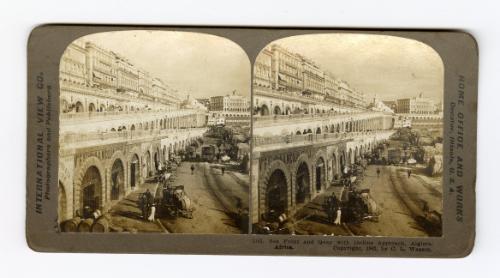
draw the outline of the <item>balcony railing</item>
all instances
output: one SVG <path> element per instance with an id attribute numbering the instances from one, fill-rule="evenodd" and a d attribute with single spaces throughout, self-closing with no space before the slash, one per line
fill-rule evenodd
<path id="1" fill-rule="evenodd" d="M 254 136 L 253 141 L 254 147 L 270 145 L 286 145 L 296 143 L 316 143 L 332 141 L 336 141 L 347 140 L 357 138 L 364 136 L 383 135 L 389 135 L 393 133 L 393 130 L 381 130 L 377 131 L 348 132 L 338 133 L 311 134 L 295 135 L 284 135 L 264 137 L 260 137 Z"/>
<path id="2" fill-rule="evenodd" d="M 200 135 L 207 130 L 205 128 L 180 128 L 182 129 L 142 130 L 128 130 L 105 132 L 87 133 L 73 132 L 60 135 L 59 140 L 61 144 L 66 144 L 88 142 L 97 142 L 101 144 L 105 142 L 114 142 L 127 141 L 141 139 L 150 139 L 174 137 L 188 133 L 191 133 Z"/>
<path id="3" fill-rule="evenodd" d="M 181 110 L 145 110 L 123 111 L 114 111 L 96 112 L 98 111 L 90 112 L 82 112 L 76 113 L 78 112 L 61 113 L 59 118 L 63 121 L 66 120 L 77 119 L 81 120 L 82 119 L 95 119 L 108 117 L 119 116 L 137 116 L 141 115 L 147 116 L 152 115 L 173 116 L 183 116 L 196 113 L 196 110 L 192 109 L 183 109 Z"/>
<path id="4" fill-rule="evenodd" d="M 367 115 L 379 116 L 386 115 L 382 112 L 368 111 L 355 113 L 349 112 L 344 113 L 340 112 L 329 112 L 324 113 L 308 114 L 300 114 L 280 115 L 258 116 L 253 116 L 253 122 L 260 127 L 263 126 L 271 125 L 274 123 L 283 123 L 288 121 L 293 122 L 308 122 L 317 120 L 321 120 L 339 118 L 355 118 L 361 116 L 369 116 Z"/>

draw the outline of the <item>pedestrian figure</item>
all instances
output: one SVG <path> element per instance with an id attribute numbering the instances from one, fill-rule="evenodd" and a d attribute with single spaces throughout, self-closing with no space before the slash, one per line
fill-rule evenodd
<path id="1" fill-rule="evenodd" d="M 221 167 L 221 173 L 223 176 L 225 172 L 225 168 L 223 167 Z"/>
<path id="2" fill-rule="evenodd" d="M 378 168 L 376 169 L 377 175 L 378 178 L 380 175 L 380 169 Z"/>
<path id="3" fill-rule="evenodd" d="M 340 207 L 339 207 L 336 212 L 336 214 L 334 224 L 337 225 L 341 225 L 342 223 L 341 216 L 342 218 L 342 212 Z"/>
<path id="4" fill-rule="evenodd" d="M 408 178 L 410 178 L 411 174 L 412 173 L 410 169 L 409 168 L 407 172 L 408 174 Z"/>
<path id="5" fill-rule="evenodd" d="M 190 168 L 191 168 L 191 173 L 193 176 L 195 168 L 194 164 L 193 163 Z"/>
<path id="6" fill-rule="evenodd" d="M 148 188 L 145 193 L 146 199 L 147 201 L 147 205 L 150 206 L 153 202 L 153 196 Z"/>
<path id="7" fill-rule="evenodd" d="M 150 214 L 148 218 L 148 221 L 153 222 L 155 221 L 155 213 L 156 207 L 155 209 L 155 204 L 153 203 L 152 205 L 151 203 Z"/>
<path id="8" fill-rule="evenodd" d="M 142 217 L 145 221 L 146 220 L 148 212 L 148 210 L 147 197 L 145 193 L 142 193 L 139 200 L 139 205 L 141 209 Z"/>
<path id="9" fill-rule="evenodd" d="M 148 188 L 145 193 L 143 193 L 141 197 L 141 202 L 142 206 L 141 208 L 143 216 L 143 219 L 148 219 L 149 214 L 149 210 L 151 206 L 153 203 L 153 196 L 149 190 Z"/>

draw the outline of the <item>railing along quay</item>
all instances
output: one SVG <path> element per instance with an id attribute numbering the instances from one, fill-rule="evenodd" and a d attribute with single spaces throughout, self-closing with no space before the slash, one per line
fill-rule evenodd
<path id="1" fill-rule="evenodd" d="M 173 116 L 182 116 L 192 114 L 190 113 L 196 110 L 190 109 L 185 109 L 181 110 L 175 110 L 171 111 L 165 110 L 145 110 L 123 111 L 111 111 L 99 112 L 95 111 L 91 112 L 78 112 L 60 113 L 60 119 L 64 121 L 66 120 L 79 119 L 77 120 L 86 119 L 95 119 L 108 117 L 119 116 L 134 116 L 143 115 L 147 116 L 150 115 Z"/>
<path id="2" fill-rule="evenodd" d="M 395 131 L 389 130 L 385 130 L 381 131 L 369 131 L 355 132 L 333 133 L 316 134 L 290 135 L 281 135 L 277 136 L 261 137 L 255 136 L 253 139 L 253 143 L 255 147 L 260 146 L 279 144 L 306 143 L 322 142 L 326 141 L 335 140 L 345 140 L 367 135 L 372 135 L 388 133 L 392 133 Z"/>
<path id="3" fill-rule="evenodd" d="M 181 129 L 174 129 L 152 130 L 129 130 L 105 132 L 89 133 L 68 133 L 61 135 L 60 142 L 69 143 L 99 141 L 103 142 L 113 140 L 117 140 L 121 139 L 125 141 L 130 140 L 146 138 L 165 137 L 173 137 L 187 133 L 191 132 L 195 133 L 198 132 L 202 133 L 207 129 L 203 128 L 183 128 Z"/>
<path id="4" fill-rule="evenodd" d="M 281 123 L 289 121 L 294 122 L 308 122 L 318 120 L 325 120 L 337 118 L 342 119 L 348 119 L 365 116 L 372 115 L 374 116 L 379 115 L 387 115 L 383 112 L 373 111 L 363 111 L 365 112 L 352 113 L 330 112 L 325 113 L 309 114 L 298 114 L 280 115 L 258 116 L 253 116 L 253 122 L 259 126 L 275 123 Z"/>

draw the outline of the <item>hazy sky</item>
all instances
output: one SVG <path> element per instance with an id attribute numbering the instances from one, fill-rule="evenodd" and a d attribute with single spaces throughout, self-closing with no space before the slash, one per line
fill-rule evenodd
<path id="1" fill-rule="evenodd" d="M 183 98 L 188 94 L 197 98 L 228 94 L 235 90 L 241 95 L 249 95 L 250 89 L 250 64 L 246 54 L 238 45 L 227 39 L 215 36 L 196 33 L 167 31 L 122 31 L 118 32 L 109 32 L 90 35 L 82 39 L 91 41 L 106 49 L 114 51 L 126 57 L 134 64 L 150 72 L 153 76 L 158 77 L 173 88 L 179 90 L 179 95 Z"/>
<path id="2" fill-rule="evenodd" d="M 293 52 L 301 54 L 311 59 L 320 67 L 331 72 L 335 77 L 347 81 L 351 86 L 368 95 L 371 101 L 375 93 L 380 100 L 388 100 L 415 96 L 422 92 L 424 96 L 442 102 L 444 86 L 443 82 L 444 70 L 440 57 L 432 48 L 418 41 L 389 36 L 377 35 L 343 34 L 321 34 L 319 35 L 310 35 L 298 36 L 282 39 L 275 42 Z"/>

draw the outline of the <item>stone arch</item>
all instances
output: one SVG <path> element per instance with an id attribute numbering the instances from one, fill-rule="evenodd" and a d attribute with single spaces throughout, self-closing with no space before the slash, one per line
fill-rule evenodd
<path id="1" fill-rule="evenodd" d="M 312 175 L 313 175 L 314 186 L 314 190 L 315 189 L 317 193 L 326 188 L 327 174 L 327 158 L 326 154 L 324 150 L 320 149 L 316 153 L 314 157 L 314 167 Z"/>
<path id="2" fill-rule="evenodd" d="M 275 160 L 268 166 L 264 176 L 263 174 L 263 187 L 261 191 L 261 205 L 265 205 L 265 212 L 270 213 L 272 209 L 276 215 L 280 214 L 289 211 L 291 204 L 290 205 L 291 195 L 291 182 L 290 173 L 285 163 L 280 160 Z"/>
<path id="3" fill-rule="evenodd" d="M 77 101 L 75 104 L 75 112 L 79 113 L 84 112 L 84 107 L 82 103 L 83 102 Z"/>
<path id="4" fill-rule="evenodd" d="M 124 196 L 126 191 L 125 187 L 126 181 L 125 182 L 126 177 L 125 168 L 126 163 L 120 158 L 116 158 L 113 162 L 109 170 L 110 175 L 109 176 L 110 181 L 109 185 L 109 192 L 110 200 L 119 200 Z"/>
<path id="5" fill-rule="evenodd" d="M 96 112 L 96 108 L 95 104 L 91 102 L 88 106 L 88 112 Z"/>
<path id="6" fill-rule="evenodd" d="M 130 152 L 128 160 L 129 182 L 129 186 L 131 190 L 135 189 L 141 182 L 141 162 L 139 152 L 140 154 L 140 150 L 138 147 L 130 151 Z"/>
<path id="7" fill-rule="evenodd" d="M 261 107 L 260 111 L 260 115 L 262 116 L 266 116 L 270 115 L 269 107 L 265 104 L 264 103 Z"/>
<path id="8" fill-rule="evenodd" d="M 58 185 L 58 221 L 59 223 L 67 219 L 67 210 L 68 206 L 67 195 L 65 187 L 63 183 L 59 180 Z"/>
<path id="9" fill-rule="evenodd" d="M 292 114 L 292 110 L 291 110 L 290 106 L 287 105 L 285 109 L 285 114 L 288 115 Z"/>
<path id="10" fill-rule="evenodd" d="M 302 153 L 297 159 L 294 163 L 291 168 L 292 186 L 292 197 L 296 202 L 298 188 L 297 187 L 297 174 L 302 163 L 305 163 L 307 167 L 309 174 L 309 178 L 308 182 L 309 186 L 309 192 L 308 190 L 307 195 L 308 199 L 310 197 L 312 192 L 311 191 L 313 182 L 312 175 L 312 167 L 311 167 L 309 155 L 306 153 Z"/>
<path id="11" fill-rule="evenodd" d="M 108 164 L 106 173 L 107 183 L 109 186 L 107 193 L 107 196 L 109 196 L 110 200 L 116 200 L 122 197 L 127 192 L 128 186 L 128 182 L 127 176 L 128 172 L 127 169 L 128 161 L 126 156 L 121 150 L 117 150 L 119 151 L 114 152 L 110 159 L 108 160 Z M 121 162 L 122 174 L 117 173 L 118 169 L 117 168 L 113 169 L 117 160 Z M 112 197 L 111 195 L 113 194 L 118 194 Z M 118 178 L 117 175 L 121 175 Z M 112 187 L 115 186 L 115 188 Z"/>
<path id="12" fill-rule="evenodd" d="M 276 115 L 281 115 L 282 113 L 281 109 L 279 105 L 276 105 L 273 109 L 273 114 Z"/>
<path id="13" fill-rule="evenodd" d="M 311 193 L 311 183 L 310 185 L 311 175 L 310 170 L 308 165 L 306 161 L 301 161 L 298 166 L 296 172 L 294 173 L 295 179 L 295 197 L 294 199 L 296 204 L 301 204 L 305 202 L 310 199 Z"/>
<path id="14" fill-rule="evenodd" d="M 68 112 L 70 108 L 69 106 L 70 106 L 68 101 L 64 98 L 60 98 L 60 110 L 63 114 L 64 113 Z"/>
<path id="15" fill-rule="evenodd" d="M 106 200 L 105 182 L 103 175 L 105 172 L 102 162 L 97 157 L 93 156 L 88 158 L 80 165 L 79 164 L 75 181 L 74 196 L 75 209 L 79 209 L 82 213 L 84 205 L 92 205 L 94 209 L 100 209 L 104 208 L 105 204 L 104 200 Z M 91 185 L 93 179 L 97 179 L 93 181 L 99 183 L 94 184 L 94 188 L 89 188 L 85 190 L 87 187 Z M 92 168 L 92 173 L 86 176 L 87 171 Z M 93 201 L 91 200 L 92 196 L 93 194 Z"/>
<path id="16" fill-rule="evenodd" d="M 321 128 L 322 127 L 317 127 L 315 133 L 316 134 L 321 134 L 322 133 Z"/>

